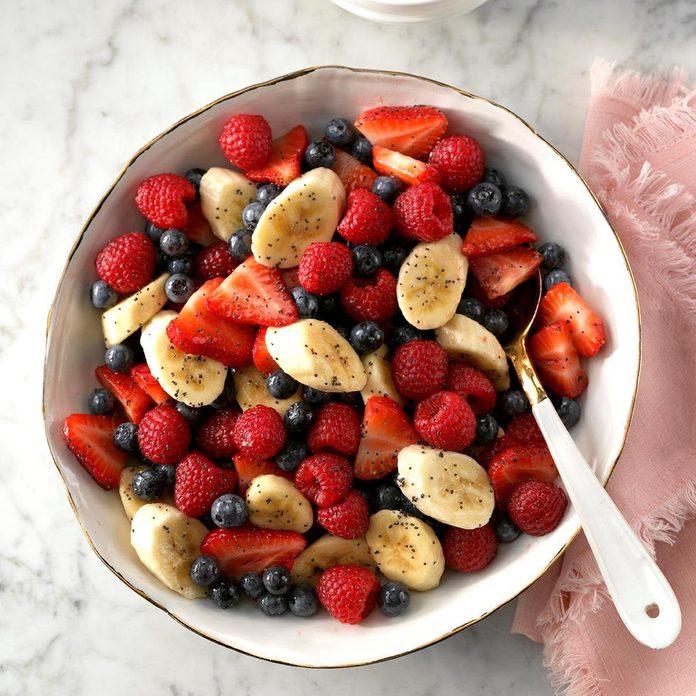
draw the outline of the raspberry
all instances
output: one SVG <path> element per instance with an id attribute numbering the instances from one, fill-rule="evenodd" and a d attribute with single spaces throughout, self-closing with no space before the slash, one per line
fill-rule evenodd
<path id="1" fill-rule="evenodd" d="M 108 243 L 96 256 L 95 263 L 98 276 L 115 290 L 120 293 L 130 293 L 140 289 L 149 282 L 152 277 L 156 258 L 156 251 L 154 245 L 147 235 L 139 232 L 130 232 L 122 235 Z"/>
<path id="2" fill-rule="evenodd" d="M 311 456 L 302 461 L 295 474 L 295 483 L 298 489 L 312 502 L 321 508 L 331 506 L 343 499 L 350 488 L 353 478 L 353 471 L 350 462 L 343 457 L 330 453 L 320 453 Z"/>
<path id="3" fill-rule="evenodd" d="M 528 412 L 513 418 L 506 428 L 506 434 L 525 444 L 545 446 L 545 440 L 532 413 Z"/>
<path id="4" fill-rule="evenodd" d="M 342 501 L 317 511 L 317 521 L 332 535 L 346 539 L 355 539 L 363 536 L 366 532 L 369 525 L 369 511 L 367 502 L 362 494 L 354 490 L 350 490 Z"/>
<path id="5" fill-rule="evenodd" d="M 337 242 L 316 242 L 309 245 L 300 260 L 298 271 L 299 282 L 306 291 L 320 295 L 328 295 L 338 290 L 352 275 L 353 265 L 351 251 L 344 245 Z"/>
<path id="6" fill-rule="evenodd" d="M 223 469 L 217 466 L 202 454 L 198 452 L 190 452 L 180 462 L 176 468 L 174 494 L 175 505 L 188 516 L 197 517 L 204 515 L 209 512 L 211 506 L 215 499 L 224 494 L 234 492 L 237 482 L 237 475 L 234 469 Z"/>
<path id="7" fill-rule="evenodd" d="M 438 184 L 433 182 L 428 182 L 416 186 L 412 186 L 398 196 L 393 207 L 397 228 L 405 237 L 425 242 L 439 241 L 453 232 L 453 214 L 450 198 Z"/>
<path id="8" fill-rule="evenodd" d="M 435 447 L 450 451 L 461 451 L 467 447 L 473 442 L 476 432 L 476 419 L 472 410 L 467 401 L 454 392 L 446 391 L 440 391 L 417 404 L 414 416 L 414 425 L 419 436 L 429 444 Z"/>
<path id="9" fill-rule="evenodd" d="M 397 391 L 404 397 L 415 401 L 419 401 L 444 388 L 447 373 L 448 361 L 447 353 L 436 341 L 426 340 L 415 340 L 398 347 L 392 360 L 392 374 Z"/>
<path id="10" fill-rule="evenodd" d="M 226 278 L 234 269 L 238 265 L 229 253 L 228 246 L 224 241 L 220 241 L 203 248 L 196 257 L 194 265 L 196 279 L 202 282 L 215 278 L 220 277 Z"/>
<path id="11" fill-rule="evenodd" d="M 317 597 L 329 614 L 342 623 L 351 624 L 358 624 L 371 612 L 376 603 L 380 588 L 380 584 L 375 574 L 366 568 L 354 565 L 338 565 L 324 571 L 321 576 L 316 588 Z"/>
<path id="12" fill-rule="evenodd" d="M 454 135 L 443 139 L 436 143 L 429 156 L 429 162 L 438 171 L 442 186 L 449 191 L 466 192 L 482 179 L 484 171 L 484 154 L 478 142 L 468 136 Z"/>
<path id="13" fill-rule="evenodd" d="M 231 117 L 225 124 L 219 138 L 219 144 L 227 160 L 242 170 L 251 170 L 263 167 L 270 157 L 272 148 L 272 132 L 269 124 L 262 115 L 239 114 Z"/>
<path id="14" fill-rule="evenodd" d="M 394 219 L 391 208 L 375 194 L 365 189 L 357 189 L 350 192 L 347 198 L 347 205 L 345 214 L 338 227 L 338 232 L 344 239 L 355 244 L 370 244 L 375 245 L 383 243 L 387 238 L 394 223 Z"/>
<path id="15" fill-rule="evenodd" d="M 351 278 L 340 288 L 340 296 L 342 305 L 346 313 L 357 322 L 372 321 L 383 323 L 389 320 L 396 312 L 398 308 L 396 293 L 396 278 L 384 268 L 380 268 L 371 278 Z"/>
<path id="16" fill-rule="evenodd" d="M 239 417 L 235 425 L 233 434 L 234 442 L 241 454 L 249 458 L 258 460 L 271 458 L 278 454 L 285 443 L 286 435 L 282 417 L 273 409 L 267 406 L 259 404 L 243 412 Z"/>
<path id="17" fill-rule="evenodd" d="M 347 456 L 355 454 L 360 443 L 360 419 L 356 410 L 347 404 L 335 402 L 330 402 L 321 406 L 314 415 L 314 419 L 308 434 L 307 442 L 313 452 L 328 449 Z"/>
<path id="18" fill-rule="evenodd" d="M 558 526 L 565 512 L 567 505 L 567 499 L 564 491 L 553 483 L 535 480 L 530 480 L 519 484 L 513 491 L 507 506 L 508 515 L 513 522 L 522 532 L 534 536 L 541 536 L 551 532 Z"/>
<path id="19" fill-rule="evenodd" d="M 188 223 L 188 212 L 184 203 L 193 201 L 196 195 L 195 187 L 186 178 L 172 174 L 164 173 L 150 177 L 141 182 L 137 191 L 135 201 L 138 209 L 143 216 L 154 225 L 161 228 L 184 228 Z"/>
<path id="20" fill-rule="evenodd" d="M 456 393 L 467 401 L 474 413 L 478 415 L 487 413 L 496 406 L 496 391 L 491 381 L 480 371 L 473 367 L 460 363 L 454 362 L 449 365 L 446 383 L 446 389 Z"/>
<path id="21" fill-rule="evenodd" d="M 266 344 L 265 339 L 267 327 L 260 327 L 256 336 L 252 349 L 252 358 L 254 365 L 263 375 L 267 375 L 276 370 L 278 366 L 271 356 Z"/>
<path id="22" fill-rule="evenodd" d="M 154 408 L 147 412 L 139 424 L 137 435 L 139 448 L 143 456 L 157 464 L 175 464 L 185 455 L 189 448 L 190 442 L 190 433 L 187 421 L 173 406 L 163 405 Z"/>
<path id="23" fill-rule="evenodd" d="M 443 551 L 447 567 L 460 572 L 474 572 L 484 569 L 494 558 L 497 551 L 497 539 L 494 531 L 490 523 L 475 529 L 463 529 L 452 527 L 448 528 L 443 538 Z"/>
<path id="24" fill-rule="evenodd" d="M 238 451 L 233 438 L 234 427 L 240 414 L 237 410 L 227 409 L 220 409 L 211 414 L 200 426 L 196 435 L 196 445 L 207 455 L 215 459 L 230 458 Z"/>

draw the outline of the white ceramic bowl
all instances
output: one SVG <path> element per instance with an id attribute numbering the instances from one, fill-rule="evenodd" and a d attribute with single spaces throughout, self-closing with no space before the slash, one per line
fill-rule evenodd
<path id="1" fill-rule="evenodd" d="M 601 311 L 607 326 L 607 344 L 599 357 L 587 363 L 591 383 L 583 399 L 583 418 L 572 433 L 585 456 L 593 464 L 601 480 L 606 481 L 622 449 L 630 421 L 638 379 L 640 353 L 639 316 L 634 283 L 622 248 L 597 201 L 568 161 L 508 109 L 449 86 L 415 76 L 329 66 L 304 70 L 230 94 L 186 117 L 142 148 L 126 165 L 87 220 L 68 259 L 49 318 L 44 391 L 45 424 L 50 448 L 81 526 L 95 552 L 113 572 L 133 590 L 199 634 L 240 651 L 274 661 L 305 666 L 328 667 L 368 664 L 407 653 L 438 641 L 474 623 L 505 604 L 542 575 L 578 532 L 579 522 L 571 509 L 555 532 L 540 538 L 523 537 L 514 544 L 501 546 L 497 559 L 485 571 L 470 575 L 447 574 L 438 590 L 413 595 L 410 611 L 398 619 L 385 619 L 377 611 L 360 626 L 343 626 L 323 613 L 308 621 L 290 616 L 268 621 L 247 603 L 236 612 L 222 612 L 209 601 L 189 601 L 161 585 L 139 562 L 129 543 L 129 528 L 117 494 L 100 489 L 67 449 L 60 429 L 66 414 L 84 409 L 84 397 L 95 385 L 93 370 L 104 358 L 98 315 L 89 302 L 89 286 L 95 278 L 94 255 L 109 240 L 128 230 L 142 228 L 143 222 L 133 202 L 138 182 L 154 173 L 225 164 L 217 144 L 217 135 L 228 116 L 237 112 L 263 113 L 277 134 L 301 121 L 317 136 L 330 116 L 354 117 L 365 108 L 381 104 L 432 104 L 446 111 L 453 132 L 469 133 L 482 144 L 489 164 L 503 169 L 512 181 L 527 189 L 533 202 L 528 221 L 543 239 L 559 241 L 567 250 L 575 283 L 590 304 Z"/>
<path id="2" fill-rule="evenodd" d="M 347 11 L 366 19 L 377 22 L 391 24 L 409 24 L 436 21 L 467 13 L 483 4 L 487 0 L 331 0 L 336 4 Z"/>

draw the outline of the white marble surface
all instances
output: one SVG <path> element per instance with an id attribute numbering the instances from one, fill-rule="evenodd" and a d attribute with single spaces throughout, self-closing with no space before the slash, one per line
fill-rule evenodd
<path id="1" fill-rule="evenodd" d="M 578 154 L 588 90 L 588 66 L 597 54 L 642 68 L 679 62 L 696 70 L 696 13 L 691 0 L 564 0 L 492 0 L 472 14 L 436 25 L 385 28 L 351 16 L 324 0 L 201 0 L 197 2 L 128 0 L 47 2 L 23 0 L 0 4 L 0 152 L 0 213 L 2 217 L 0 268 L 0 360 L 4 382 L 0 426 L 0 608 L 0 694 L 217 694 L 297 694 L 311 692 L 423 695 L 511 694 L 541 696 L 549 694 L 538 645 L 508 634 L 514 606 L 508 606 L 480 624 L 432 648 L 399 660 L 362 669 L 322 672 L 282 667 L 242 656 L 196 637 L 121 585 L 91 552 L 72 514 L 43 439 L 39 405 L 45 317 L 65 257 L 84 218 L 126 158 L 144 142 L 187 112 L 231 90 L 294 69 L 325 62 L 418 72 L 484 95 L 511 107 L 572 159 Z"/>

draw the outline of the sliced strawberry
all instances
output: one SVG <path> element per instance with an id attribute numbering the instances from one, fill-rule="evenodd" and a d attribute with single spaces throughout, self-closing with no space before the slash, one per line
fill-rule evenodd
<path id="1" fill-rule="evenodd" d="M 560 283 L 551 287 L 542 299 L 539 308 L 539 316 L 543 324 L 562 322 L 567 324 L 577 351 L 580 356 L 587 357 L 594 356 L 605 343 L 605 331 L 602 319 L 592 310 L 578 293 L 568 283 Z"/>
<path id="2" fill-rule="evenodd" d="M 385 147 L 411 157 L 423 157 L 428 154 L 435 144 L 446 132 L 449 122 L 443 112 L 431 106 L 383 106 L 364 111 L 355 122 L 355 127 L 374 145 Z"/>
<path id="3" fill-rule="evenodd" d="M 520 442 L 525 444 L 542 445 L 546 444 L 544 438 L 534 417 L 531 412 L 527 412 L 512 419 L 505 430 L 505 436 L 517 439 Z"/>
<path id="4" fill-rule="evenodd" d="M 532 230 L 523 224 L 512 219 L 475 217 L 467 233 L 462 245 L 462 254 L 469 257 L 482 256 L 510 249 L 521 244 L 537 241 L 537 236 Z"/>
<path id="5" fill-rule="evenodd" d="M 510 301 L 511 297 L 511 293 L 506 293 L 495 298 L 489 297 L 484 289 L 478 282 L 473 274 L 469 273 L 467 277 L 465 291 L 465 295 L 480 300 L 486 309 L 497 309 L 502 307 Z"/>
<path id="6" fill-rule="evenodd" d="M 491 461 L 499 454 L 509 448 L 515 446 L 522 444 L 511 434 L 505 433 L 502 437 L 498 437 L 490 444 L 481 448 L 477 455 L 472 455 L 481 466 L 487 469 Z"/>
<path id="7" fill-rule="evenodd" d="M 354 464 L 354 474 L 356 478 L 369 480 L 382 478 L 397 468 L 397 455 L 401 449 L 418 441 L 418 437 L 414 428 L 408 417 L 399 405 L 391 398 L 384 396 L 372 396 L 367 401 L 361 426 L 361 440 Z"/>
<path id="8" fill-rule="evenodd" d="M 172 397 L 167 394 L 154 377 L 146 363 L 133 366 L 130 373 L 137 384 L 158 406 L 172 401 Z"/>
<path id="9" fill-rule="evenodd" d="M 249 257 L 228 276 L 207 298 L 208 306 L 215 314 L 240 324 L 268 326 L 282 326 L 292 323 L 298 319 L 297 309 L 283 281 L 280 270 L 264 266 L 255 261 L 253 257 Z"/>
<path id="10" fill-rule="evenodd" d="M 101 416 L 82 414 L 72 414 L 65 419 L 63 429 L 67 445 L 81 464 L 102 488 L 107 489 L 114 488 L 119 485 L 121 471 L 124 467 L 128 457 L 127 453 L 117 448 L 112 442 L 112 434 L 116 427 L 122 422 L 121 418 L 110 416 Z"/>
<path id="11" fill-rule="evenodd" d="M 300 285 L 298 273 L 298 269 L 296 266 L 295 268 L 283 269 L 280 271 L 283 283 L 289 289 Z"/>
<path id="12" fill-rule="evenodd" d="M 207 281 L 191 296 L 177 316 L 168 325 L 167 334 L 172 344 L 187 354 L 210 357 L 232 367 L 245 367 L 252 363 L 251 353 L 255 335 L 253 327 L 231 323 L 209 309 L 207 300 L 211 295 L 223 282 L 223 278 L 216 278 Z"/>
<path id="13" fill-rule="evenodd" d="M 509 292 L 534 274 L 543 260 L 543 256 L 533 249 L 526 247 L 517 247 L 503 252 L 472 258 L 470 262 L 470 270 L 490 299 L 494 299 Z"/>
<path id="14" fill-rule="evenodd" d="M 374 167 L 379 174 L 393 176 L 410 185 L 424 183 L 428 181 L 438 182 L 439 176 L 436 169 L 428 164 L 398 152 L 379 146 L 373 146 L 373 161 Z"/>
<path id="15" fill-rule="evenodd" d="M 255 366 L 260 372 L 266 376 L 278 368 L 277 364 L 270 354 L 265 341 L 267 327 L 261 327 L 256 335 L 252 350 L 252 359 Z"/>
<path id="16" fill-rule="evenodd" d="M 579 396 L 585 389 L 588 383 L 588 378 L 582 367 L 568 326 L 563 323 L 554 323 L 542 328 L 528 342 L 529 353 L 543 384 L 552 391 L 561 396 L 572 398 Z"/>
<path id="17" fill-rule="evenodd" d="M 297 125 L 281 137 L 274 141 L 270 158 L 264 167 L 254 170 L 244 171 L 247 178 L 257 182 L 270 182 L 284 187 L 301 175 L 301 161 L 308 142 L 308 135 L 303 125 Z"/>
<path id="18" fill-rule="evenodd" d="M 187 236 L 190 240 L 203 246 L 208 246 L 220 240 L 216 237 L 203 213 L 199 202 L 194 202 L 188 208 L 188 222 L 184 230 Z"/>
<path id="19" fill-rule="evenodd" d="M 153 400 L 147 393 L 140 388 L 134 378 L 127 374 L 113 372 L 105 364 L 95 369 L 95 375 L 104 388 L 110 391 L 122 406 L 128 419 L 132 422 L 137 424 L 141 421 L 145 414 L 153 405 Z"/>
<path id="20" fill-rule="evenodd" d="M 335 155 L 335 161 L 332 169 L 338 176 L 343 184 L 347 195 L 353 190 L 359 188 L 370 189 L 377 176 L 373 170 L 342 150 L 336 148 Z"/>
<path id="21" fill-rule="evenodd" d="M 290 570 L 296 558 L 306 546 L 306 541 L 302 535 L 293 531 L 278 530 L 244 527 L 235 529 L 216 529 L 206 535 L 201 545 L 202 554 L 213 556 L 218 562 L 223 574 L 238 578 L 249 571 L 258 573 L 271 566 L 280 565 Z"/>
<path id="22" fill-rule="evenodd" d="M 555 464 L 547 447 L 536 445 L 518 445 L 504 449 L 489 462 L 488 473 L 495 493 L 496 503 L 500 506 L 505 506 L 515 486 L 522 482 L 530 479 L 551 482 L 557 478 L 558 474 Z"/>
<path id="23" fill-rule="evenodd" d="M 272 474 L 282 476 L 287 479 L 294 482 L 294 473 L 284 471 L 271 460 L 252 460 L 238 454 L 233 457 L 233 462 L 238 478 L 238 486 L 240 495 L 244 495 L 249 483 L 256 477 L 267 474 Z"/>

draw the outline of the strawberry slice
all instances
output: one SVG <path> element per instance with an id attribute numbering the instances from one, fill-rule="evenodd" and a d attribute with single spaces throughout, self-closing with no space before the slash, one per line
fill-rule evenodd
<path id="1" fill-rule="evenodd" d="M 298 319 L 297 309 L 283 281 L 280 270 L 264 266 L 255 261 L 253 257 L 249 257 L 228 276 L 207 298 L 208 307 L 215 314 L 240 324 L 268 326 L 282 326 L 292 323 Z"/>
<path id="2" fill-rule="evenodd" d="M 260 372 L 266 376 L 278 368 L 277 364 L 270 354 L 265 341 L 267 327 L 261 327 L 258 332 L 255 339 L 252 350 L 252 359 L 255 366 Z"/>
<path id="3" fill-rule="evenodd" d="M 271 460 L 252 460 L 238 454 L 233 457 L 234 467 L 237 473 L 238 479 L 239 494 L 243 496 L 250 482 L 256 477 L 267 474 L 272 474 L 284 477 L 290 481 L 294 482 L 294 472 L 287 472 L 279 468 L 276 463 Z"/>
<path id="4" fill-rule="evenodd" d="M 271 566 L 278 565 L 291 569 L 295 559 L 307 544 L 302 534 L 292 531 L 265 529 L 250 527 L 243 527 L 234 529 L 219 529 L 208 532 L 201 545 L 201 553 L 216 558 L 223 574 L 238 578 L 249 571 L 258 573 Z"/>
<path id="5" fill-rule="evenodd" d="M 251 355 L 255 334 L 253 327 L 233 324 L 208 309 L 207 299 L 223 282 L 223 278 L 216 278 L 207 281 L 191 296 L 179 313 L 168 325 L 167 334 L 172 344 L 187 354 L 210 357 L 232 367 L 244 367 L 250 365 L 252 361 Z"/>
<path id="6" fill-rule="evenodd" d="M 580 356 L 587 357 L 595 356 L 605 342 L 605 331 L 602 319 L 592 310 L 578 293 L 568 283 L 560 283 L 551 287 L 540 301 L 539 316 L 543 324 L 562 322 L 567 324 L 577 351 Z"/>
<path id="7" fill-rule="evenodd" d="M 530 228 L 515 220 L 495 217 L 491 218 L 475 217 L 467 233 L 462 245 L 462 254 L 469 257 L 476 257 L 507 250 L 525 243 L 537 241 L 537 236 Z"/>
<path id="8" fill-rule="evenodd" d="M 336 148 L 335 155 L 335 161 L 332 169 L 337 174 L 344 186 L 346 194 L 357 188 L 371 189 L 373 183 L 377 176 L 373 170 L 342 150 Z"/>
<path id="9" fill-rule="evenodd" d="M 283 269 L 280 270 L 282 280 L 285 286 L 289 289 L 300 285 L 298 273 L 298 269 L 296 266 L 295 268 Z"/>
<path id="10" fill-rule="evenodd" d="M 130 374 L 137 384 L 158 406 L 172 401 L 172 397 L 167 394 L 154 377 L 146 363 L 142 363 L 132 367 Z"/>
<path id="11" fill-rule="evenodd" d="M 554 323 L 540 329 L 529 341 L 528 348 L 530 356 L 544 385 L 560 396 L 575 398 L 584 391 L 588 383 L 588 378 L 581 365 L 568 324 Z"/>
<path id="12" fill-rule="evenodd" d="M 118 449 L 113 443 L 112 434 L 116 427 L 122 422 L 121 418 L 110 416 L 102 416 L 82 414 L 72 414 L 65 419 L 63 429 L 68 448 L 73 452 L 80 463 L 90 474 L 101 487 L 107 490 L 118 486 L 121 472 L 125 465 L 128 457 L 127 453 Z"/>
<path id="13" fill-rule="evenodd" d="M 95 375 L 104 388 L 110 391 L 122 406 L 128 419 L 132 422 L 137 424 L 141 421 L 145 414 L 153 405 L 153 400 L 144 390 L 140 388 L 134 378 L 126 374 L 113 372 L 105 364 L 95 369 Z"/>
<path id="14" fill-rule="evenodd" d="M 190 240 L 203 246 L 208 246 L 220 240 L 215 236 L 207 220 L 204 216 L 199 202 L 195 202 L 188 207 L 188 222 L 184 230 L 187 236 Z"/>
<path id="15" fill-rule="evenodd" d="M 379 146 L 373 146 L 373 161 L 374 167 L 379 174 L 393 176 L 410 185 L 424 183 L 428 181 L 438 182 L 439 176 L 436 169 L 428 164 L 398 152 Z"/>
<path id="16" fill-rule="evenodd" d="M 361 439 L 354 465 L 354 476 L 359 479 L 369 480 L 381 478 L 397 469 L 397 456 L 401 449 L 418 441 L 418 437 L 414 428 L 404 411 L 392 398 L 384 396 L 372 396 L 367 401 L 361 426 Z"/>
<path id="17" fill-rule="evenodd" d="M 489 298 L 495 299 L 509 292 L 534 274 L 543 260 L 543 256 L 533 249 L 526 247 L 518 247 L 505 251 L 470 259 L 470 270 Z"/>
<path id="18" fill-rule="evenodd" d="M 495 298 L 490 298 L 471 272 L 467 277 L 465 291 L 465 295 L 480 300 L 486 309 L 497 309 L 502 307 L 508 303 L 511 298 L 511 293 L 506 293 Z"/>
<path id="19" fill-rule="evenodd" d="M 514 488 L 520 483 L 530 479 L 551 482 L 557 478 L 558 472 L 550 452 L 546 446 L 520 444 L 507 448 L 495 456 L 490 462 L 488 472 L 494 491 L 497 505 L 503 506 L 507 503 Z"/>
<path id="20" fill-rule="evenodd" d="M 443 112 L 431 106 L 382 106 L 364 111 L 355 122 L 355 127 L 374 145 L 385 147 L 411 157 L 425 157 L 436 143 L 446 132 L 449 122 Z"/>
<path id="21" fill-rule="evenodd" d="M 243 172 L 250 180 L 258 182 L 270 182 L 284 187 L 301 175 L 301 160 L 308 143 L 308 135 L 303 125 L 297 125 L 281 137 L 273 142 L 271 155 L 267 163 L 262 168 Z"/>
<path id="22" fill-rule="evenodd" d="M 517 439 L 520 443 L 535 445 L 545 445 L 545 440 L 534 417 L 531 412 L 527 412 L 512 419 L 505 430 L 505 436 Z"/>
<path id="23" fill-rule="evenodd" d="M 492 461 L 496 456 L 510 447 L 517 446 L 521 444 L 514 436 L 506 432 L 503 436 L 496 438 L 491 444 L 484 446 L 474 455 L 472 455 L 481 466 L 487 469 Z"/>

